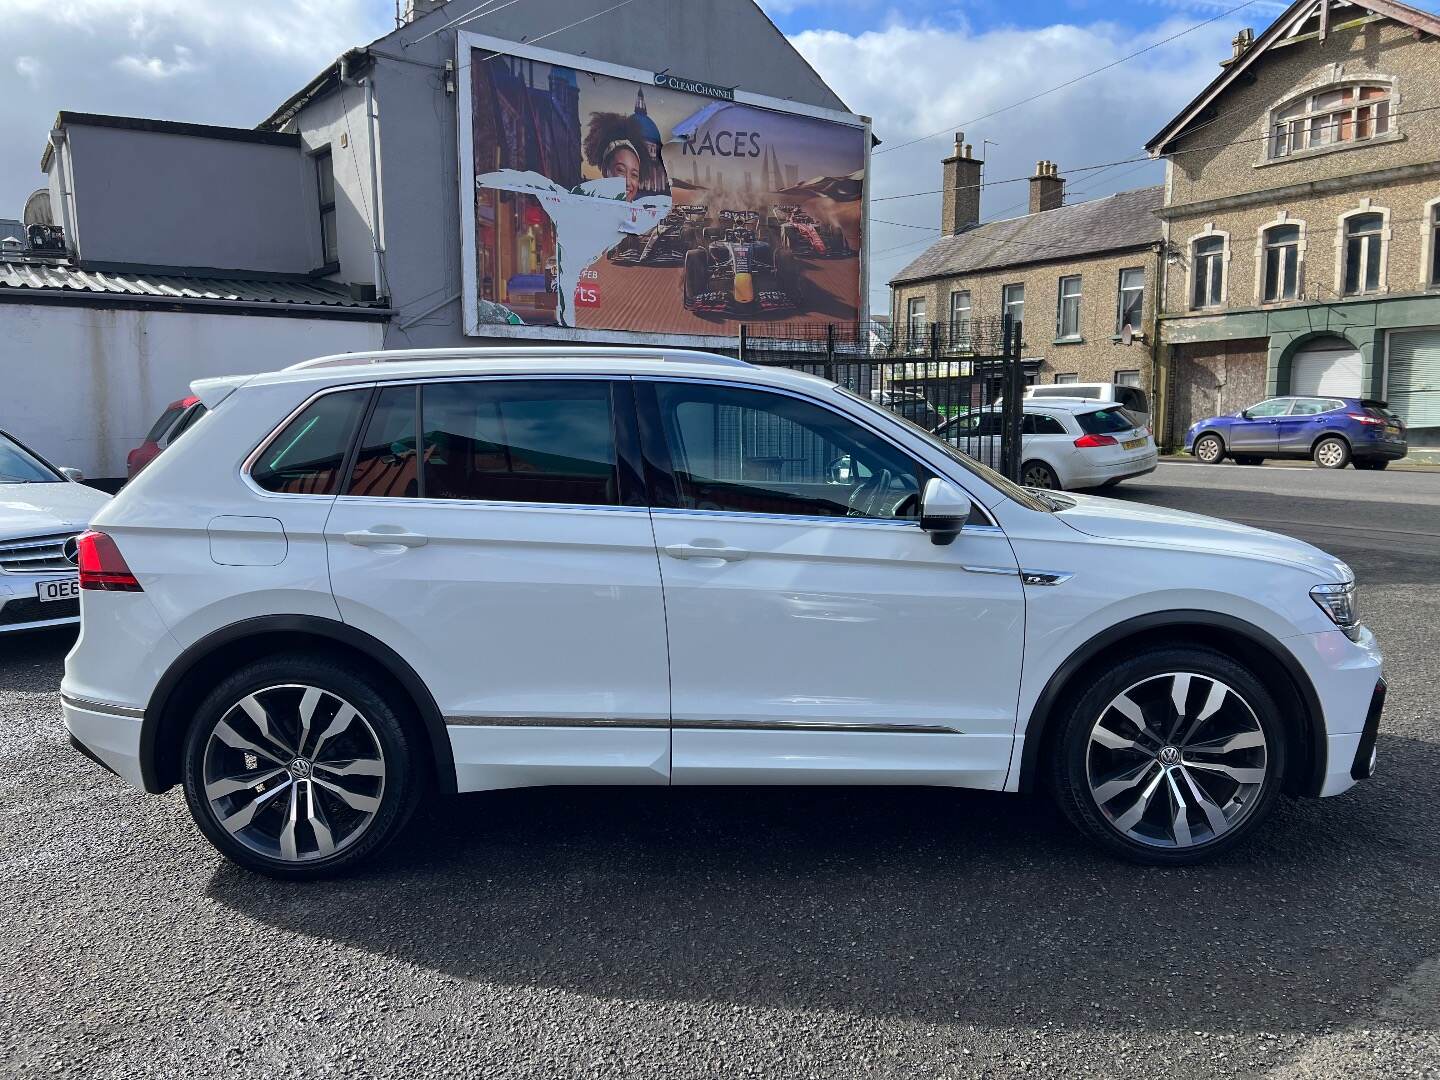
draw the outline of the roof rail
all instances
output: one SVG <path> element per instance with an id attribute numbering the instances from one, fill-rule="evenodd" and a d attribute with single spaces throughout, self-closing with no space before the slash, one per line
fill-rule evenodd
<path id="1" fill-rule="evenodd" d="M 599 346 L 522 346 L 518 347 L 467 347 L 443 349 L 390 350 L 378 352 L 362 352 L 325 356 L 293 364 L 282 370 L 297 371 L 327 367 L 358 366 L 379 364 L 432 361 L 546 359 L 596 359 L 647 360 L 735 367 L 752 367 L 745 361 L 715 353 L 685 349 L 607 347 Z"/>

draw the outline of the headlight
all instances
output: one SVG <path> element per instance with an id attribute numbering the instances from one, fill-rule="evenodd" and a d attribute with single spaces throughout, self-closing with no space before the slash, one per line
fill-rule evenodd
<path id="1" fill-rule="evenodd" d="M 1355 581 L 1349 583 L 1318 585 L 1309 590 L 1311 597 L 1341 630 L 1352 640 L 1358 640 L 1360 633 L 1360 624 Z"/>

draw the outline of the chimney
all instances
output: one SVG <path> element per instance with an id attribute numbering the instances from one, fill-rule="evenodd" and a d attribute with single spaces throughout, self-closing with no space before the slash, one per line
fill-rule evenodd
<path id="1" fill-rule="evenodd" d="M 1232 41 L 1232 57 L 1220 63 L 1222 68 L 1227 68 L 1241 58 L 1254 44 L 1254 30 L 1248 27 L 1239 31 Z"/>
<path id="2" fill-rule="evenodd" d="M 980 217 L 980 187 L 983 162 L 973 157 L 973 147 L 964 142 L 964 132 L 956 132 L 954 154 L 943 160 L 942 235 L 955 235 L 978 224 Z"/>
<path id="3" fill-rule="evenodd" d="M 1029 214 L 1058 208 L 1063 205 L 1065 181 L 1060 178 L 1057 163 L 1043 160 L 1037 163 L 1035 176 L 1030 177 Z"/>
<path id="4" fill-rule="evenodd" d="M 403 9 L 403 22 L 408 25 L 444 6 L 449 0 L 404 0 Z"/>

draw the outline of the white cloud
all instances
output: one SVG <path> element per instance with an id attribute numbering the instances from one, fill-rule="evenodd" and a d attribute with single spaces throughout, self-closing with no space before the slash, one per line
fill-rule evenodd
<path id="1" fill-rule="evenodd" d="M 45 66 L 37 57 L 23 55 L 16 58 L 14 62 L 14 67 L 17 74 L 33 87 L 38 87 L 45 70 Z"/>
<path id="2" fill-rule="evenodd" d="M 115 67 L 126 74 L 152 79 L 169 79 L 197 71 L 200 67 L 194 62 L 192 50 L 184 46 L 178 45 L 174 47 L 174 58 L 168 61 L 158 56 L 140 56 L 129 54 L 122 56 L 115 61 Z"/>
<path id="3" fill-rule="evenodd" d="M 978 33 L 965 25 L 943 27 L 901 22 L 870 32 L 807 31 L 794 37 L 795 45 L 854 111 L 874 117 L 874 132 L 884 143 L 873 158 L 871 199 L 940 188 L 940 161 L 953 147 L 952 131 L 961 127 L 986 164 L 986 183 L 1030 175 L 1039 159 L 1056 160 L 1063 170 L 1140 156 L 1144 143 L 1215 75 L 1245 11 L 1076 84 L 984 120 L 978 118 L 1182 31 L 1197 20 L 1158 13 L 1152 24 L 1097 22 L 1085 25 L 1059 24 L 1037 29 L 996 28 Z M 888 301 L 885 281 L 920 253 L 936 233 L 877 223 L 872 229 L 871 302 L 883 311 Z M 1077 200 L 1162 181 L 1161 165 L 1129 165 L 1075 175 L 1068 183 Z M 874 202 L 872 217 L 915 226 L 939 226 L 939 195 Z M 981 200 L 985 219 L 1024 213 L 1029 186 L 1023 181 L 987 187 Z M 897 145 L 934 132 L 945 134 L 905 148 Z"/>

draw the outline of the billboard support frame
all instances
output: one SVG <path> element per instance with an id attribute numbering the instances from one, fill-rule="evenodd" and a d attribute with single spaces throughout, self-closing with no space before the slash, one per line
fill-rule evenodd
<path id="1" fill-rule="evenodd" d="M 478 272 L 475 245 L 476 228 L 473 177 L 474 168 L 472 54 L 475 49 L 649 85 L 657 73 L 584 56 L 573 55 L 462 30 L 456 32 L 457 126 L 457 177 L 461 230 L 462 332 L 466 337 L 512 339 L 519 341 L 557 342 L 735 349 L 736 337 L 728 334 L 704 335 L 611 330 L 545 325 L 480 324 L 477 290 Z M 869 243 L 870 175 L 872 139 L 870 117 L 735 89 L 733 103 L 850 126 L 862 131 L 864 176 L 859 263 L 859 315 L 869 318 Z"/>

